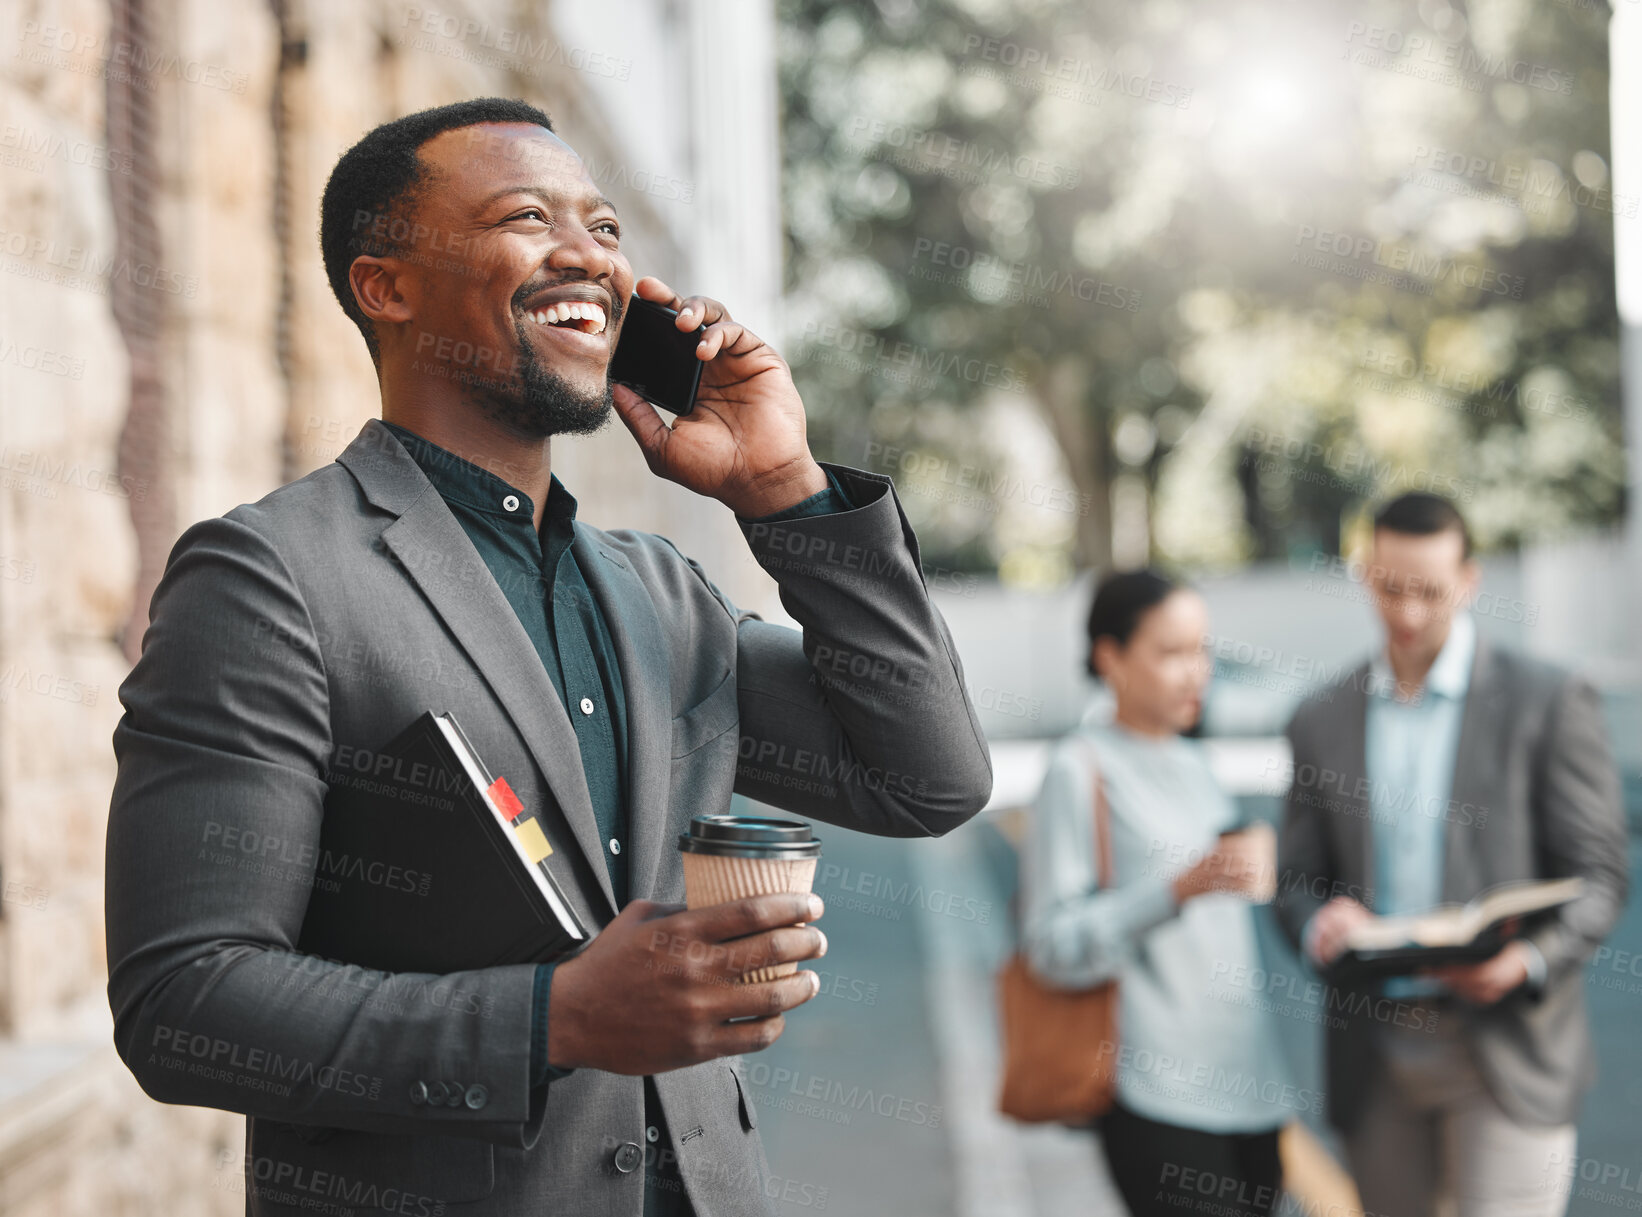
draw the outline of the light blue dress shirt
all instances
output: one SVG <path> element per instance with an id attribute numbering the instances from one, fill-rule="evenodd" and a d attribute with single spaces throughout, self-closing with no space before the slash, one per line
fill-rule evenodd
<path id="1" fill-rule="evenodd" d="M 1442 902 L 1445 812 L 1450 798 L 1462 720 L 1475 651 L 1475 624 L 1467 612 L 1454 617 L 1449 634 L 1420 689 L 1409 701 L 1396 696 L 1396 681 L 1384 654 L 1374 659 L 1367 707 L 1365 749 L 1373 830 L 1375 911 L 1383 915 L 1419 914 Z"/>
<path id="2" fill-rule="evenodd" d="M 1421 914 L 1443 900 L 1444 834 L 1465 704 L 1470 685 L 1476 647 L 1476 627 L 1469 613 L 1456 614 L 1448 636 L 1418 694 L 1406 701 L 1395 695 L 1396 680 L 1383 653 L 1371 663 L 1372 680 L 1367 706 L 1365 747 L 1374 852 L 1375 912 L 1384 915 Z M 1446 986 L 1425 977 L 1388 979 L 1385 994 L 1398 998 L 1443 992 Z M 1546 971 L 1542 955 L 1528 942 L 1530 986 L 1542 985 Z"/>
<path id="3" fill-rule="evenodd" d="M 1373 660 L 1367 708 L 1365 746 L 1374 857 L 1375 912 L 1382 915 L 1421 914 L 1442 902 L 1445 812 L 1450 796 L 1465 702 L 1475 651 L 1475 624 L 1468 612 L 1455 615 L 1448 635 L 1421 688 L 1408 701 L 1396 696 L 1396 679 L 1383 652 Z M 1387 980 L 1383 991 L 1394 998 L 1444 993 L 1446 987 L 1433 979 L 1414 976 Z"/>

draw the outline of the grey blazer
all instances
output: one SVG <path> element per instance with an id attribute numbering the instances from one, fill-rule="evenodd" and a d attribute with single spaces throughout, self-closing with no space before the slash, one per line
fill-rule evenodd
<path id="1" fill-rule="evenodd" d="M 641 1216 L 645 1145 L 642 1079 L 583 1068 L 533 1093 L 528 1081 L 533 963 L 438 976 L 380 973 L 294 951 L 312 884 L 329 777 L 359 774 L 361 761 L 427 708 L 453 710 L 481 754 L 543 818 L 556 849 L 549 864 L 586 924 L 603 926 L 616 912 L 573 728 L 523 628 L 457 521 L 392 433 L 373 419 L 334 464 L 183 534 L 155 594 L 141 658 L 119 691 L 126 711 L 113 737 L 118 766 L 107 839 L 106 929 L 116 1047 L 146 1092 L 160 1101 L 222 1108 L 247 1114 L 247 1211 L 279 1215 L 335 1205 L 371 1212 Z M 632 895 L 668 902 L 684 900 L 676 838 L 695 813 L 727 810 L 732 790 L 812 819 L 886 836 L 942 835 L 975 814 L 990 796 L 993 767 L 951 638 L 925 587 L 916 541 L 889 477 L 833 465 L 857 510 L 741 529 L 802 632 L 736 609 L 698 565 L 657 534 L 575 525 L 574 552 L 610 625 L 628 699 Z M 655 1080 L 699 1217 L 742 1217 L 768 1211 L 755 1102 L 735 1058 L 664 1073 Z M 920 690 L 916 714 L 903 704 L 908 681 Z M 387 872 L 369 882 L 416 882 Z"/>
<path id="2" fill-rule="evenodd" d="M 1479 640 L 1462 720 L 1450 801 L 1444 817 L 1443 901 L 1464 902 L 1491 886 L 1510 881 L 1579 875 L 1587 881 L 1586 893 L 1530 937 L 1547 962 L 1546 985 L 1537 996 L 1524 987 L 1489 1008 L 1469 1010 L 1473 1052 L 1490 1092 L 1508 1114 L 1525 1124 L 1559 1124 L 1574 1121 L 1582 1095 L 1594 1078 L 1594 1054 L 1584 1006 L 1583 963 L 1616 922 L 1628 893 L 1627 840 L 1618 775 L 1610 753 L 1599 697 L 1590 684 L 1559 669 Z M 1349 895 L 1374 908 L 1374 877 L 1365 756 L 1365 730 L 1370 668 L 1366 663 L 1301 706 L 1287 728 L 1295 767 L 1280 838 L 1279 908 L 1285 929 L 1296 946 L 1309 917 L 1333 895 Z M 1349 1131 L 1363 1103 L 1366 1086 L 1379 1070 L 1373 1003 L 1334 999 L 1325 1045 L 1330 1122 Z"/>

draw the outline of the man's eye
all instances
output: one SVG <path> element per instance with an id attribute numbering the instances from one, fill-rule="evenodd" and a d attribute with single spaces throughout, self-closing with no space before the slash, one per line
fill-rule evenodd
<path id="1" fill-rule="evenodd" d="M 521 219 L 532 216 L 545 222 L 546 218 L 545 214 L 538 208 L 531 208 L 525 210 L 510 217 L 510 219 Z"/>
<path id="2" fill-rule="evenodd" d="M 620 226 L 615 220 L 607 220 L 596 225 L 594 231 L 607 231 L 614 237 L 620 239 Z"/>

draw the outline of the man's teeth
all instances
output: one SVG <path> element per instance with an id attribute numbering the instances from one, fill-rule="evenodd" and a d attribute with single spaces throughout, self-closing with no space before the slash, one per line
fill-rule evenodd
<path id="1" fill-rule="evenodd" d="M 607 320 L 604 309 L 596 303 L 586 302 L 561 302 L 532 311 L 530 315 L 540 325 L 561 325 L 570 320 L 586 321 L 590 325 L 573 327 L 583 332 L 594 335 L 602 334 L 606 328 Z"/>

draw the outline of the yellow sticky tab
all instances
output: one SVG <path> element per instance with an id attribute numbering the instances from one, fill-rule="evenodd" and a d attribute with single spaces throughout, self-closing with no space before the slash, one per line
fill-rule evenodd
<path id="1" fill-rule="evenodd" d="M 538 821 L 534 819 L 527 819 L 518 824 L 513 828 L 520 842 L 533 863 L 538 863 L 543 859 L 551 855 L 553 851 Z"/>

